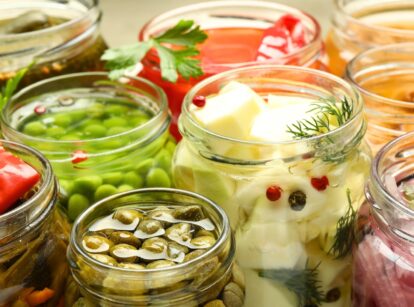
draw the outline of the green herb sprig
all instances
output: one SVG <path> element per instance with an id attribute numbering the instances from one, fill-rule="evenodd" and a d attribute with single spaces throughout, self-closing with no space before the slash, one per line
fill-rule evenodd
<path id="1" fill-rule="evenodd" d="M 348 208 L 344 216 L 339 219 L 336 226 L 336 233 L 334 237 L 334 241 L 329 253 L 334 255 L 336 259 L 341 259 L 348 255 L 351 251 L 353 242 L 355 237 L 354 228 L 356 217 L 356 211 L 352 205 L 352 201 L 349 188 L 346 192 L 347 194 Z"/>
<path id="2" fill-rule="evenodd" d="M 314 268 L 298 269 L 281 269 L 259 270 L 258 274 L 261 277 L 270 279 L 283 285 L 297 296 L 298 300 L 299 306 L 303 306 L 310 304 L 320 305 L 325 300 L 325 295 L 321 288 L 320 282 L 318 279 L 318 265 Z"/>
<path id="3" fill-rule="evenodd" d="M 314 116 L 309 119 L 304 119 L 296 122 L 296 123 L 287 126 L 287 132 L 293 135 L 297 139 L 304 139 L 312 137 L 331 131 L 333 123 L 332 122 L 333 119 L 337 122 L 334 124 L 340 126 L 346 123 L 353 115 L 353 103 L 346 96 L 341 100 L 339 106 L 334 96 L 329 98 L 325 98 L 311 104 L 312 108 L 307 112 L 317 112 Z M 333 117 L 331 120 L 329 116 Z"/>
<path id="4" fill-rule="evenodd" d="M 6 85 L 1 89 L 0 96 L 0 110 L 4 109 L 3 108 L 17 89 L 20 82 L 27 72 L 31 67 L 34 64 L 32 64 L 27 67 L 20 69 L 14 76 L 7 80 Z"/>
<path id="5" fill-rule="evenodd" d="M 193 58 L 199 54 L 196 45 L 205 41 L 207 37 L 206 33 L 201 30 L 199 26 L 196 26 L 192 20 L 180 20 L 173 28 L 169 29 L 160 35 L 153 37 L 146 41 L 111 49 L 106 50 L 101 59 L 107 62 L 105 66 L 110 72 L 110 79 L 117 79 L 123 76 L 125 71 L 133 69 L 144 57 L 148 52 L 152 48 L 156 50 L 160 59 L 160 65 L 162 78 L 173 83 L 177 81 L 179 75 L 186 79 L 193 77 L 200 77 L 203 73 L 200 64 L 200 60 Z M 172 49 L 166 46 L 166 44 L 180 47 L 176 49 Z"/>

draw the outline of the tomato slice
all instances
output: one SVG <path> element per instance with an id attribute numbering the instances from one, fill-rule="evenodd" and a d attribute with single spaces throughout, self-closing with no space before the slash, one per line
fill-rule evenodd
<path id="1" fill-rule="evenodd" d="M 40 179 L 40 174 L 32 167 L 19 158 L 7 151 L 0 145 L 0 214 L 4 213 L 8 210 L 21 198 L 29 191 L 33 188 Z"/>

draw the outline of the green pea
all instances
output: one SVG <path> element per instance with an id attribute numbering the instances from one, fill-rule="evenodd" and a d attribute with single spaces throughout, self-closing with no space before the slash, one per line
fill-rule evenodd
<path id="1" fill-rule="evenodd" d="M 88 208 L 90 203 L 89 202 L 88 198 L 80 194 L 74 194 L 69 198 L 68 205 L 68 216 L 72 221 L 75 220 L 78 215 Z"/>
<path id="2" fill-rule="evenodd" d="M 92 125 L 102 125 L 102 122 L 100 120 L 94 119 L 86 119 L 88 120 L 84 120 L 80 125 L 80 127 L 85 128 Z"/>
<path id="3" fill-rule="evenodd" d="M 23 132 L 26 134 L 33 136 L 39 136 L 45 134 L 47 130 L 46 126 L 42 123 L 38 121 L 32 121 L 34 122 L 27 123 L 24 127 Z"/>
<path id="4" fill-rule="evenodd" d="M 91 105 L 87 110 L 89 117 L 94 118 L 99 118 L 103 116 L 105 112 L 105 109 L 103 105 L 98 103 L 94 103 L 96 104 Z"/>
<path id="5" fill-rule="evenodd" d="M 171 170 L 171 163 L 172 163 L 171 159 L 171 155 L 166 149 L 162 149 L 155 157 L 156 164 L 163 169 L 168 172 L 172 171 Z"/>
<path id="6" fill-rule="evenodd" d="M 73 190 L 74 186 L 73 181 L 65 180 L 59 180 L 60 189 L 62 194 L 67 196 L 73 194 Z"/>
<path id="7" fill-rule="evenodd" d="M 75 133 L 70 133 L 72 134 L 68 134 L 61 137 L 60 140 L 65 141 L 69 141 L 78 140 L 82 137 L 79 134 Z"/>
<path id="8" fill-rule="evenodd" d="M 108 119 L 103 122 L 103 125 L 108 128 L 119 126 L 123 127 L 126 126 L 127 126 L 127 120 L 121 117 L 113 117 Z"/>
<path id="9" fill-rule="evenodd" d="M 170 141 L 169 140 L 165 146 L 165 148 L 172 156 L 175 150 L 176 146 L 176 144 L 174 142 Z"/>
<path id="10" fill-rule="evenodd" d="M 123 174 L 120 172 L 112 172 L 110 173 L 106 173 L 101 176 L 103 180 L 103 183 L 108 184 L 110 184 L 116 186 L 120 184 L 122 182 L 123 178 Z"/>
<path id="11" fill-rule="evenodd" d="M 124 192 L 133 190 L 135 188 L 132 186 L 127 184 L 123 184 L 119 186 L 117 190 L 117 192 Z"/>
<path id="12" fill-rule="evenodd" d="M 95 192 L 95 193 L 94 197 L 96 201 L 100 200 L 104 198 L 114 194 L 117 192 L 117 188 L 115 186 L 108 184 L 104 184 L 100 186 L 99 186 Z"/>
<path id="13" fill-rule="evenodd" d="M 55 139 L 59 139 L 60 137 L 64 136 L 66 132 L 64 128 L 57 126 L 53 126 L 46 129 L 46 135 Z"/>
<path id="14" fill-rule="evenodd" d="M 84 133 L 87 137 L 88 136 L 95 138 L 98 138 L 106 136 L 107 132 L 106 126 L 105 128 L 104 126 L 97 124 L 91 124 L 93 125 L 89 125 L 84 128 Z"/>
<path id="15" fill-rule="evenodd" d="M 124 115 L 128 112 L 129 108 L 127 106 L 117 105 L 110 105 L 105 108 L 106 113 L 110 115 Z"/>
<path id="16" fill-rule="evenodd" d="M 167 173 L 167 172 L 160 168 L 152 168 L 148 173 L 146 177 L 146 185 L 149 187 L 170 187 L 171 185 L 171 181 Z"/>
<path id="17" fill-rule="evenodd" d="M 143 117 L 133 117 L 135 118 L 131 118 L 129 122 L 135 127 L 138 127 L 146 123 L 150 119 Z"/>
<path id="18" fill-rule="evenodd" d="M 124 140 L 121 138 L 116 138 L 114 139 L 105 141 L 99 146 L 104 149 L 115 149 L 122 148 L 125 144 L 125 140 Z"/>
<path id="19" fill-rule="evenodd" d="M 93 175 L 89 176 L 85 176 L 78 178 L 76 178 L 73 182 L 74 187 L 73 188 L 76 192 L 84 194 L 93 194 L 97 188 L 101 185 L 102 185 L 103 181 L 101 177 L 96 175 Z"/>
<path id="20" fill-rule="evenodd" d="M 124 177 L 123 183 L 134 187 L 135 188 L 141 188 L 143 185 L 143 179 L 134 172 L 132 170 L 131 172 L 127 172 Z"/>
<path id="21" fill-rule="evenodd" d="M 70 116 L 72 120 L 72 122 L 77 122 L 81 121 L 86 118 L 87 115 L 85 111 L 83 110 L 77 110 L 70 113 Z"/>
<path id="22" fill-rule="evenodd" d="M 139 118 L 143 118 L 147 120 L 151 119 L 150 118 L 150 115 L 144 111 L 137 109 L 139 110 L 134 110 L 130 112 L 129 113 L 128 115 L 132 117 Z"/>
<path id="23" fill-rule="evenodd" d="M 72 122 L 72 118 L 66 113 L 67 114 L 56 114 L 54 117 L 54 124 L 65 128 L 69 126 Z"/>
<path id="24" fill-rule="evenodd" d="M 128 127 L 114 126 L 116 127 L 112 127 L 107 130 L 107 134 L 108 136 L 120 134 L 125 132 L 131 129 Z"/>
<path id="25" fill-rule="evenodd" d="M 138 173 L 142 175 L 146 175 L 150 169 L 154 166 L 155 162 L 154 159 L 150 159 L 152 158 L 148 159 L 147 159 L 139 163 L 138 164 L 135 168 L 135 169 Z"/>

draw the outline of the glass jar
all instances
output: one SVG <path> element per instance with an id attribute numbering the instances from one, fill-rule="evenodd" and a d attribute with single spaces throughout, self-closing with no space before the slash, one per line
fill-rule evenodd
<path id="1" fill-rule="evenodd" d="M 42 294 L 42 290 L 47 292 L 47 297 L 39 296 L 44 306 L 57 306 L 65 291 L 66 278 L 69 272 L 65 257 L 69 234 L 69 230 L 67 222 L 56 206 L 57 196 L 57 186 L 50 163 L 38 152 L 28 147 L 11 142 L 0 140 L 0 146 L 29 164 L 42 176 L 32 196 L 13 209 L 0 216 L 0 306 L 26 306 L 26 298 L 37 291 Z"/>
<path id="2" fill-rule="evenodd" d="M 374 306 L 378 307 L 411 306 L 414 296 L 414 230 L 413 226 L 414 216 L 414 185 L 413 181 L 414 167 L 413 145 L 414 141 L 414 133 L 408 133 L 387 144 L 375 157 L 371 171 L 370 178 L 366 187 L 366 200 L 358 212 L 356 227 L 356 243 L 354 247 L 353 274 L 353 306 L 364 307 Z"/>
<path id="3" fill-rule="evenodd" d="M 326 41 L 326 49 L 329 61 L 329 71 L 339 76 L 344 76 L 346 64 L 355 56 L 362 51 L 375 47 L 396 43 L 409 42 L 414 42 L 414 3 L 410 1 L 398 0 L 383 0 L 379 1 L 371 0 L 335 0 L 336 6 L 332 20 L 332 26 Z"/>
<path id="4" fill-rule="evenodd" d="M 198 25 L 209 35 L 206 42 L 199 46 L 201 64 L 204 74 L 200 77 L 187 80 L 180 78 L 174 83 L 163 80 L 160 73 L 158 57 L 153 54 L 145 58 L 143 62 L 144 68 L 140 75 L 150 80 L 164 89 L 167 95 L 173 118 L 171 128 L 172 133 L 177 139 L 181 138 L 178 131 L 177 124 L 183 100 L 185 95 L 193 85 L 204 79 L 217 73 L 244 66 L 250 66 L 260 64 L 286 64 L 312 67 L 324 69 L 323 60 L 324 53 L 319 23 L 313 17 L 297 9 L 281 4 L 257 1 L 216 1 L 189 5 L 166 12 L 152 19 L 144 26 L 139 35 L 139 40 L 143 41 L 172 27 L 181 19 L 193 20 Z M 303 47 L 290 54 L 282 55 L 272 59 L 257 62 L 255 55 L 259 47 L 265 29 L 271 27 L 279 18 L 287 13 L 299 19 L 306 29 L 308 37 L 308 43 Z"/>
<path id="5" fill-rule="evenodd" d="M 186 191 L 171 189 L 141 189 L 118 194 L 110 197 L 92 206 L 79 217 L 73 227 L 68 257 L 73 277 L 80 287 L 80 291 L 85 300 L 95 306 L 213 306 L 242 307 L 244 296 L 244 281 L 241 273 L 234 263 L 234 254 L 235 250 L 234 241 L 227 218 L 223 210 L 211 201 L 199 195 Z M 125 268 L 119 263 L 109 265 L 98 261 L 85 250 L 84 235 L 90 233 L 93 226 L 99 224 L 99 219 L 118 212 L 124 208 L 139 210 L 144 213 L 159 210 L 165 212 L 166 208 L 182 210 L 191 207 L 198 206 L 203 210 L 204 220 L 209 219 L 217 238 L 214 244 L 202 254 L 171 266 L 165 267 L 152 268 L 149 264 L 141 269 L 133 269 L 129 266 Z M 142 241 L 141 250 L 145 248 L 145 243 L 152 238 Z M 173 222 L 162 225 L 169 228 Z M 101 233 L 111 233 L 107 230 L 101 230 Z M 144 222 L 140 218 L 138 226 Z M 167 228 L 164 236 L 169 233 Z M 116 219 L 114 214 L 111 219 Z M 181 220 L 181 225 L 186 221 Z M 143 261 L 140 257 L 137 261 Z"/>
<path id="6" fill-rule="evenodd" d="M 100 57 L 107 46 L 100 35 L 99 28 L 101 13 L 98 6 L 98 0 L 73 0 L 69 1 L 49 0 L 1 0 L 0 5 L 0 85 L 2 85 L 19 70 L 35 61 L 35 63 L 22 81 L 21 85 L 27 85 L 46 78 L 63 74 L 86 71 L 104 70 Z"/>
<path id="7" fill-rule="evenodd" d="M 312 69 L 290 66 L 274 66 L 270 65 L 239 69 L 216 75 L 197 84 L 186 96 L 179 124 L 183 139 L 177 147 L 173 161 L 173 178 L 177 187 L 193 191 L 210 198 L 225 209 L 236 235 L 236 260 L 244 271 L 246 279 L 246 306 L 273 306 L 276 301 L 280 307 L 312 304 L 327 306 L 323 301 L 336 302 L 334 306 L 348 306 L 350 302 L 350 240 L 338 239 L 341 234 L 349 239 L 349 228 L 344 221 L 352 208 L 357 208 L 363 199 L 363 186 L 368 173 L 370 162 L 370 150 L 362 141 L 366 128 L 362 112 L 362 100 L 359 94 L 346 82 L 332 75 Z M 193 96 L 210 96 L 231 81 L 236 81 L 247 85 L 264 98 L 269 94 L 289 95 L 288 103 L 309 98 L 309 103 L 322 98 L 332 97 L 339 99 L 345 97 L 353 102 L 353 117 L 344 125 L 327 133 L 307 139 L 269 142 L 243 141 L 216 134 L 201 126 L 190 112 Z M 267 194 L 274 186 L 280 193 L 278 200 L 273 199 Z M 315 181 L 324 179 L 327 185 L 321 189 Z"/>
<path id="8" fill-rule="evenodd" d="M 395 138 L 402 135 L 407 132 L 414 130 L 414 92 L 413 88 L 414 76 L 414 43 L 402 43 L 372 49 L 362 53 L 356 57 L 347 66 L 346 76 L 361 92 L 365 102 L 365 111 L 368 121 L 367 139 L 370 144 L 372 149 L 376 152 L 385 144 Z"/>
<path id="9" fill-rule="evenodd" d="M 170 176 L 171 156 L 176 144 L 170 140 L 168 130 L 170 119 L 165 94 L 161 89 L 144 79 L 138 78 L 124 78 L 119 82 L 109 80 L 106 73 L 79 73 L 52 78 L 39 82 L 22 90 L 11 99 L 3 110 L 2 119 L 3 134 L 6 138 L 32 146 L 44 153 L 51 162 L 61 187 L 61 202 L 68 210 L 69 219 L 74 220 L 78 214 L 95 201 L 117 192 L 136 188 L 157 186 L 170 188 L 171 182 Z"/>

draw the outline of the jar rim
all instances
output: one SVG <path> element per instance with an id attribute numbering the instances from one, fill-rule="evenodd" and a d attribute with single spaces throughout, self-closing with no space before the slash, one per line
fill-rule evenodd
<path id="1" fill-rule="evenodd" d="M 47 191 L 48 188 L 53 184 L 54 178 L 52 167 L 49 161 L 37 150 L 31 147 L 18 143 L 11 141 L 0 139 L 0 146 L 4 144 L 11 147 L 16 148 L 22 151 L 29 154 L 37 159 L 41 163 L 44 173 L 42 176 L 42 183 L 39 188 L 39 189 L 35 194 L 22 204 L 5 213 L 0 215 L 0 223 L 8 220 L 12 220 L 16 216 L 28 210 L 39 202 Z"/>
<path id="2" fill-rule="evenodd" d="M 407 43 L 399 43 L 376 47 L 367 50 L 360 53 L 356 56 L 347 64 L 345 72 L 345 78 L 351 82 L 359 91 L 365 95 L 374 99 L 394 105 L 406 108 L 410 108 L 414 109 L 414 103 L 390 98 L 375 93 L 368 90 L 359 84 L 355 77 L 359 71 L 355 71 L 355 67 L 358 63 L 366 57 L 368 58 L 374 54 L 384 52 L 391 51 L 396 52 L 400 52 L 404 49 L 411 49 L 414 53 L 414 43 L 409 42 Z M 414 117 L 414 115 L 405 115 L 408 117 Z M 414 68 L 414 58 L 412 62 Z M 389 62 L 392 63 L 392 61 Z"/>
<path id="3" fill-rule="evenodd" d="M 56 25 L 47 28 L 29 32 L 24 33 L 10 34 L 0 34 L 0 43 L 2 40 L 19 39 L 26 39 L 38 36 L 38 35 L 42 35 L 60 31 L 61 30 L 70 29 L 74 25 L 80 23 L 84 20 L 88 18 L 89 13 L 94 10 L 98 10 L 99 12 L 97 19 L 98 20 L 100 19 L 101 15 L 99 8 L 99 0 L 90 0 L 92 1 L 91 5 L 88 5 L 84 2 L 82 2 L 86 9 L 85 13 L 78 17 L 70 20 L 61 24 Z"/>
<path id="4" fill-rule="evenodd" d="M 70 244 L 84 259 L 98 267 L 102 267 L 108 269 L 132 274 L 145 272 L 147 274 L 162 272 L 172 272 L 204 261 L 212 254 L 213 254 L 225 243 L 231 232 L 228 218 L 223 209 L 210 199 L 206 197 L 196 193 L 184 190 L 172 188 L 141 188 L 112 195 L 97 202 L 79 215 L 74 222 L 71 233 L 70 240 Z M 218 213 L 219 217 L 223 222 L 223 229 L 215 244 L 203 254 L 189 261 L 174 265 L 169 267 L 139 270 L 117 267 L 100 262 L 89 255 L 85 250 L 81 248 L 80 244 L 77 240 L 77 235 L 79 224 L 93 212 L 105 203 L 128 196 L 147 193 L 164 193 L 188 196 L 188 197 L 202 201 L 204 205 L 207 205 L 211 207 Z"/>
<path id="5" fill-rule="evenodd" d="M 234 0 L 229 0 L 225 1 L 213 1 L 196 3 L 187 5 L 167 11 L 150 19 L 141 29 L 138 35 L 139 40 L 142 41 L 147 40 L 149 36 L 148 32 L 151 26 L 163 20 L 199 9 L 205 9 L 221 7 L 229 7 L 233 8 L 242 7 L 248 7 L 278 10 L 283 10 L 308 19 L 314 28 L 312 31 L 312 39 L 304 46 L 293 52 L 274 59 L 270 59 L 263 61 L 253 61 L 237 63 L 209 64 L 213 67 L 218 68 L 236 69 L 242 66 L 249 66 L 258 65 L 259 63 L 268 64 L 289 59 L 312 50 L 317 45 L 322 45 L 321 27 L 318 21 L 311 15 L 299 9 L 287 5 L 265 1 L 254 1 L 250 0 L 241 2 Z"/>
<path id="6" fill-rule="evenodd" d="M 225 80 L 236 74 L 249 71 L 264 71 L 268 70 L 275 71 L 296 71 L 314 75 L 318 75 L 324 78 L 332 80 L 347 90 L 353 97 L 351 97 L 356 104 L 356 108 L 351 118 L 343 125 L 328 132 L 305 139 L 308 142 L 316 141 L 335 135 L 348 127 L 353 125 L 358 119 L 362 112 L 363 107 L 362 98 L 356 89 L 344 80 L 332 74 L 314 69 L 303 67 L 287 65 L 257 65 L 255 66 L 245 67 L 220 73 L 210 77 L 198 83 L 190 89 L 190 91 L 185 96 L 182 107 L 182 113 L 181 118 L 184 114 L 193 127 L 211 137 L 225 141 L 243 144 L 263 146 L 276 145 L 286 145 L 303 143 L 304 139 L 295 139 L 284 141 L 271 141 L 273 142 L 260 141 L 242 140 L 217 134 L 202 126 L 191 114 L 189 108 L 192 103 L 192 99 L 196 96 L 198 91 L 210 84 L 221 79 Z"/>
<path id="7" fill-rule="evenodd" d="M 347 4 L 345 2 L 348 0 L 335 0 L 334 2 L 336 10 L 346 19 L 353 23 L 363 27 L 378 31 L 383 34 L 385 30 L 387 35 L 388 34 L 394 34 L 400 36 L 404 36 L 409 35 L 414 37 L 414 30 L 408 29 L 400 29 L 383 26 L 379 25 L 371 24 L 364 22 L 354 17 L 347 12 L 346 8 Z M 388 2 L 386 1 L 381 1 L 384 2 Z"/>
<path id="8" fill-rule="evenodd" d="M 161 120 L 166 116 L 166 128 L 171 120 L 168 111 L 168 106 L 167 97 L 164 91 L 159 87 L 150 81 L 141 77 L 127 76 L 123 76 L 114 82 L 124 85 L 121 79 L 128 79 L 134 81 L 140 82 L 151 88 L 159 97 L 160 103 L 158 112 L 146 122 L 143 124 L 123 132 L 114 135 L 96 138 L 81 140 L 54 140 L 28 135 L 18 130 L 10 124 L 6 111 L 11 107 L 12 103 L 16 101 L 21 97 L 38 87 L 43 86 L 49 83 L 75 79 L 83 77 L 101 77 L 103 82 L 104 80 L 111 81 L 107 72 L 82 72 L 80 73 L 75 73 L 58 76 L 39 81 L 24 88 L 12 96 L 3 109 L 0 118 L 1 123 L 11 130 L 22 139 L 30 141 L 41 142 L 45 142 L 55 144 L 71 144 L 74 142 L 81 141 L 85 144 L 98 141 L 105 141 L 118 138 L 130 134 L 145 130 L 149 126 Z"/>

